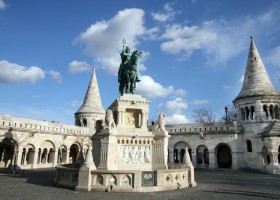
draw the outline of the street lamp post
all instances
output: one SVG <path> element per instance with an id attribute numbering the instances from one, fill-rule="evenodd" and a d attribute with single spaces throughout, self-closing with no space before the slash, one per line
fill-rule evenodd
<path id="1" fill-rule="evenodd" d="M 225 106 L 225 121 L 228 121 L 228 108 L 229 107 Z"/>

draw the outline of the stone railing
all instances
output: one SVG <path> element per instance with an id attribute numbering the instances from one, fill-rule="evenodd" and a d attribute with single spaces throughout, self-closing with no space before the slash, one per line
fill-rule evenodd
<path id="1" fill-rule="evenodd" d="M 203 133 L 207 132 L 211 133 L 212 132 L 226 132 L 237 131 L 237 123 L 236 121 L 232 121 L 230 122 L 223 122 L 205 123 L 194 123 L 186 124 L 170 125 L 166 125 L 166 128 L 169 133 L 169 134 L 188 133 L 192 133 L 203 132 Z"/>
<path id="2" fill-rule="evenodd" d="M 27 131 L 35 133 L 50 133 L 68 135 L 89 135 L 91 134 L 89 128 L 85 127 L 80 127 L 72 125 L 65 124 L 61 124 L 56 122 L 51 122 L 35 120 L 28 119 L 22 118 L 18 118 L 9 116 L 5 116 L 1 115 L 0 118 L 0 129 L 9 129 L 23 131 Z"/>

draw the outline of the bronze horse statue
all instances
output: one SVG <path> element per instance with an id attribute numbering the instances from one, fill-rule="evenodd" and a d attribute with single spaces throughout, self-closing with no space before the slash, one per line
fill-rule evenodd
<path id="1" fill-rule="evenodd" d="M 120 81 L 119 90 L 120 94 L 123 95 L 124 93 L 124 92 L 128 94 L 134 94 L 134 93 L 136 86 L 136 82 L 139 82 L 137 68 L 137 62 L 140 57 L 142 53 L 141 51 L 135 50 L 131 55 L 129 62 L 123 65 L 121 71 L 118 73 L 120 73 L 120 77 L 119 83 Z"/>

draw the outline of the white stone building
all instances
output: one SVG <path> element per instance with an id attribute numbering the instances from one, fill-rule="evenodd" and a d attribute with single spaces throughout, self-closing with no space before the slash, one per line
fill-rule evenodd
<path id="1" fill-rule="evenodd" d="M 183 159 L 186 147 L 187 147 L 191 157 L 194 166 L 204 168 L 227 168 L 238 169 L 247 168 L 254 169 L 270 173 L 280 174 L 280 130 L 279 115 L 280 93 L 276 91 L 271 82 L 252 38 L 248 58 L 242 89 L 233 102 L 237 110 L 238 120 L 233 122 L 198 123 L 174 125 L 167 125 L 166 128 L 171 136 L 168 145 L 169 154 L 168 158 L 170 163 L 181 163 Z M 90 137 L 100 128 L 105 117 L 105 111 L 102 105 L 95 72 L 94 70 L 82 107 L 75 114 L 75 126 L 71 125 L 27 119 L 8 116 L 0 116 L 0 167 L 7 167 L 15 165 L 20 168 L 33 168 L 50 167 L 66 163 L 74 163 L 83 157 L 86 150 L 91 143 Z"/>

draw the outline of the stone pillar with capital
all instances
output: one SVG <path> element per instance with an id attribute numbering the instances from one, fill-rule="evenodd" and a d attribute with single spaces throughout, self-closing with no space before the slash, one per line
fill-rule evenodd
<path id="1" fill-rule="evenodd" d="M 38 154 L 38 149 L 35 148 L 34 153 L 34 157 L 33 161 L 32 166 L 33 169 L 37 168 Z"/>
<path id="2" fill-rule="evenodd" d="M 209 151 L 209 168 L 213 168 L 212 169 L 216 168 L 217 164 L 216 160 L 216 156 L 214 151 Z"/>

